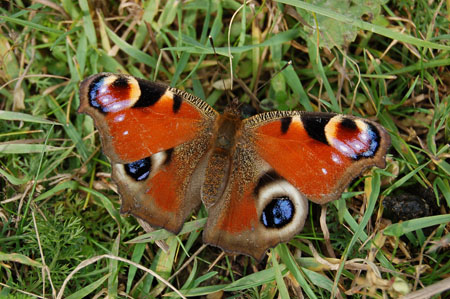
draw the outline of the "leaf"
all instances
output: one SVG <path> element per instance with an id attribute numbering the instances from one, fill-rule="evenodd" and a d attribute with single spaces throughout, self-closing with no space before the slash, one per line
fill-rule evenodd
<path id="1" fill-rule="evenodd" d="M 319 44 L 322 47 L 326 47 L 330 49 L 336 46 L 342 46 L 354 41 L 357 35 L 358 28 L 350 23 L 343 23 L 336 27 L 336 20 L 323 15 L 316 15 L 317 24 L 313 20 L 311 23 L 311 27 L 305 26 L 305 30 L 310 33 L 310 37 L 313 42 L 317 42 L 317 34 L 316 29 L 318 25 L 320 31 Z M 340 0 L 329 0 L 325 1 L 321 0 L 315 0 L 311 3 L 355 19 L 361 19 L 362 16 L 369 15 L 373 18 L 375 18 L 379 15 L 381 4 L 387 1 L 383 0 L 362 0 L 358 1 Z"/>
<path id="2" fill-rule="evenodd" d="M 41 144 L 31 144 L 9 143 L 0 143 L 0 153 L 5 154 L 26 154 L 37 153 L 57 151 L 61 151 L 67 149 L 63 147 L 58 147 Z"/>
<path id="3" fill-rule="evenodd" d="M 389 225 L 389 226 L 384 229 L 384 234 L 386 235 L 399 237 L 407 233 L 417 230 L 432 226 L 446 223 L 450 223 L 450 214 L 445 214 L 447 215 L 442 215 L 432 216 L 415 219 L 410 220 Z"/>
<path id="4" fill-rule="evenodd" d="M 31 259 L 28 257 L 21 254 L 15 253 L 6 253 L 0 252 L 0 261 L 7 261 L 16 262 L 27 265 L 35 267 L 40 267 L 40 269 L 43 265 L 40 263 Z"/>
<path id="5" fill-rule="evenodd" d="M 39 123 L 55 125 L 62 125 L 62 124 L 39 117 L 24 113 L 7 111 L 3 110 L 0 110 L 0 119 L 3 120 L 8 120 L 23 121 L 28 122 Z"/>

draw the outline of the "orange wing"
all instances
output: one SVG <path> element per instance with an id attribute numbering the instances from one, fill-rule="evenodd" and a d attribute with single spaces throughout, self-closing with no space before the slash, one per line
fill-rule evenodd
<path id="1" fill-rule="evenodd" d="M 248 130 L 254 134 L 254 146 L 259 155 L 281 175 L 294 185 L 311 201 L 322 204 L 338 198 L 346 186 L 365 169 L 371 166 L 385 167 L 385 156 L 390 143 L 390 137 L 383 127 L 374 122 L 356 117 L 325 113 L 294 112 L 271 112 L 258 115 L 244 121 L 244 130 Z"/>
<path id="2" fill-rule="evenodd" d="M 78 111 L 89 114 L 93 118 L 100 133 L 104 153 L 113 161 L 119 163 L 128 163 L 140 160 L 158 152 L 172 148 L 193 139 L 204 131 L 212 128 L 213 123 L 217 116 L 217 112 L 206 103 L 200 99 L 183 91 L 160 84 L 132 77 L 133 76 L 104 73 L 91 76 L 82 82 L 80 88 L 80 106 Z"/>
<path id="3" fill-rule="evenodd" d="M 187 93 L 164 85 L 124 75 L 103 73 L 89 77 L 81 83 L 80 90 L 80 103 L 79 111 L 89 114 L 94 120 L 100 134 L 104 152 L 111 159 L 113 168 L 112 178 L 117 183 L 122 201 L 121 212 L 132 214 L 155 226 L 162 227 L 175 233 L 179 232 L 188 216 L 200 203 L 200 176 L 195 173 L 203 169 L 199 163 L 208 150 L 218 113 L 202 100 Z"/>

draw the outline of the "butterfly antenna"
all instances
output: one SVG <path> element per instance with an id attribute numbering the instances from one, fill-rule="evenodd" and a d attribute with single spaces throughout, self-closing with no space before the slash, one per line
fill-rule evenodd
<path id="1" fill-rule="evenodd" d="M 289 66 L 292 65 L 292 60 L 290 60 L 278 71 L 268 80 L 264 83 L 257 89 L 256 94 L 264 87 L 276 76 L 284 70 Z"/>
<path id="2" fill-rule="evenodd" d="M 210 35 L 209 34 L 208 38 L 213 49 L 214 55 L 216 59 L 217 63 L 217 65 L 221 68 L 226 69 L 225 66 L 222 65 L 218 58 L 218 54 L 217 54 L 213 39 L 214 38 Z M 225 81 L 222 75 L 222 80 L 224 91 L 228 90 L 227 89 Z M 228 94 L 227 92 L 227 96 L 228 98 Z"/>
<path id="3" fill-rule="evenodd" d="M 233 93 L 232 95 L 233 83 L 235 80 L 239 85 L 250 98 L 253 103 L 258 103 L 259 101 L 252 91 L 249 88 L 243 81 L 239 79 L 234 77 L 232 69 L 232 64 L 230 61 L 230 81 L 229 88 L 226 87 L 225 81 L 223 78 L 222 80 L 224 88 L 225 91 L 229 90 L 226 94 L 230 104 L 230 94 L 233 99 L 233 102 L 239 102 L 239 101 L 235 99 Z M 217 59 L 218 55 L 215 48 L 212 36 L 210 34 L 209 37 L 208 37 L 214 52 L 216 58 L 217 64 L 220 68 L 226 71 L 228 71 L 228 69 Z M 229 52 L 229 56 L 231 57 L 231 52 Z M 237 105 L 233 104 L 231 104 L 235 106 Z"/>

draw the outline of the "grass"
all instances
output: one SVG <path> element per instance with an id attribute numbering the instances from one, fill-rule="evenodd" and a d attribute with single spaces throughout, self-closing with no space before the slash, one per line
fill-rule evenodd
<path id="1" fill-rule="evenodd" d="M 449 9 L 443 1 L 389 1 L 373 1 L 360 5 L 340 1 L 308 2 L 284 0 L 243 5 L 241 1 L 150 1 L 134 2 L 78 1 L 33 2 L 13 1 L 1 3 L 0 19 L 0 297 L 57 297 L 74 298 L 98 296 L 145 298 L 186 296 L 286 298 L 303 295 L 308 298 L 351 297 L 397 297 L 429 287 L 425 294 L 443 298 L 450 271 L 449 231 L 450 181 L 449 147 L 450 133 L 449 77 L 450 54 Z M 129 73 L 136 76 L 164 82 L 197 95 L 221 111 L 227 103 L 227 93 L 213 85 L 230 75 L 217 66 L 217 59 L 236 76 L 233 94 L 259 112 L 272 109 L 340 112 L 378 120 L 389 132 L 392 140 L 387 169 L 374 169 L 354 181 L 340 199 L 327 205 L 325 222 L 320 220 L 321 207 L 311 204 L 307 224 L 296 238 L 269 251 L 262 264 L 246 256 L 223 256 L 218 248 L 201 246 L 201 230 L 207 218 L 203 207 L 189 219 L 178 237 L 159 229 L 146 233 L 134 218 L 119 216 L 120 202 L 110 175 L 110 163 L 103 153 L 91 118 L 75 113 L 79 103 L 78 86 L 83 78 L 102 71 Z M 405 197 L 417 205 L 407 221 L 400 209 L 387 216 L 384 201 L 401 202 Z M 257 89 L 289 61 L 293 62 L 261 89 Z M 260 101 L 256 102 L 236 82 L 244 84 Z M 218 51 L 215 56 L 208 40 L 210 34 Z"/>

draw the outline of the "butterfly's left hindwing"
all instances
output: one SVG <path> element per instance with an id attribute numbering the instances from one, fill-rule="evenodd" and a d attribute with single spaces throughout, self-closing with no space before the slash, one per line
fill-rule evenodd
<path id="1" fill-rule="evenodd" d="M 198 164 L 209 148 L 209 139 L 201 135 L 195 139 L 169 150 L 163 151 L 138 161 L 127 164 L 114 164 L 112 178 L 117 183 L 122 200 L 121 213 L 131 214 L 144 220 L 152 226 L 161 227 L 176 234 L 180 231 L 186 219 L 201 202 L 200 191 L 202 180 L 201 174 L 195 172 L 203 172 L 205 168 Z"/>

